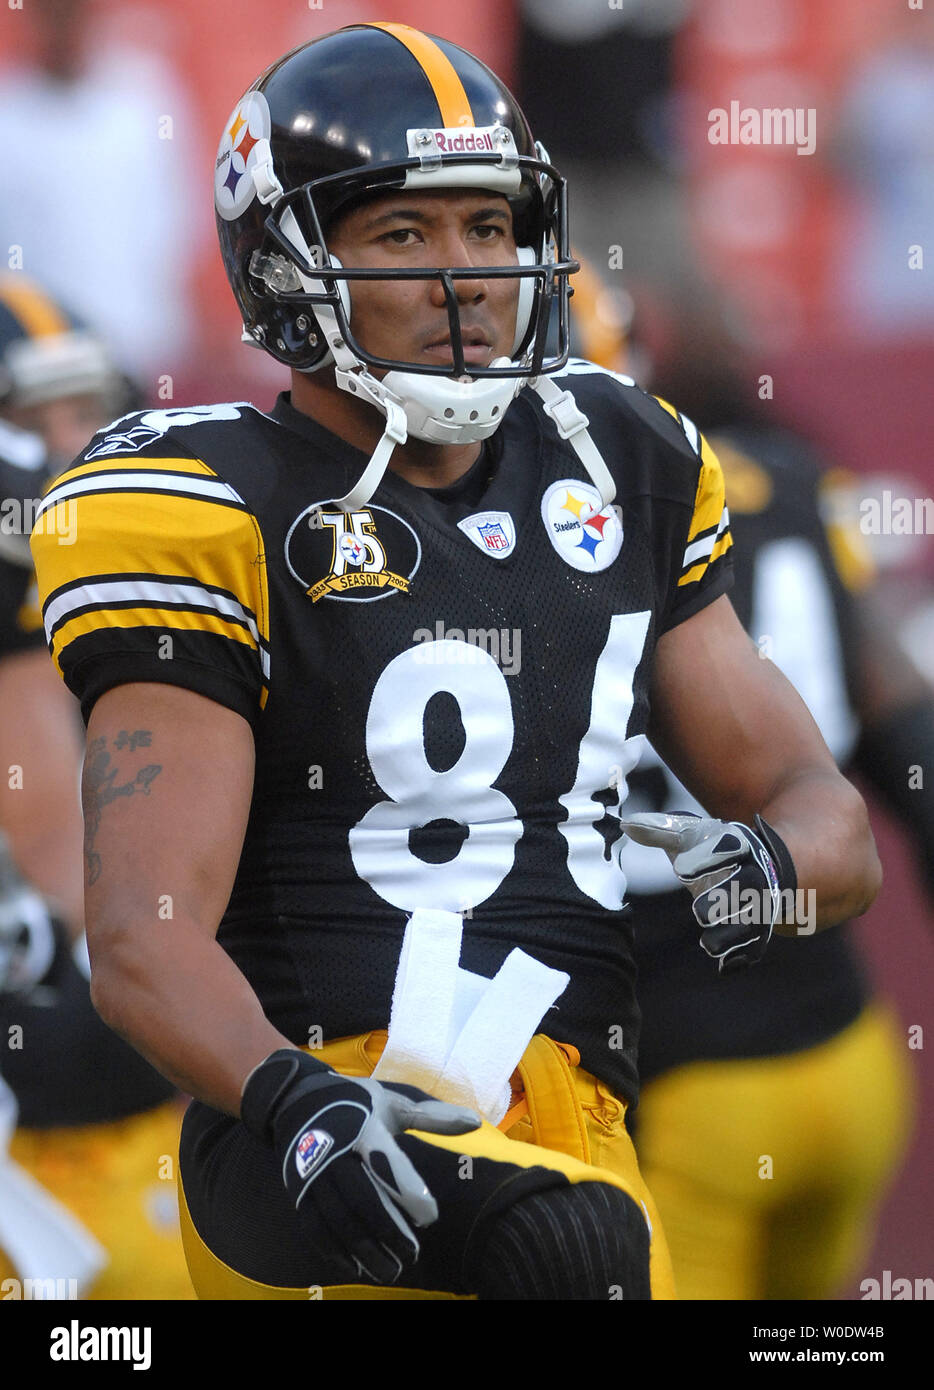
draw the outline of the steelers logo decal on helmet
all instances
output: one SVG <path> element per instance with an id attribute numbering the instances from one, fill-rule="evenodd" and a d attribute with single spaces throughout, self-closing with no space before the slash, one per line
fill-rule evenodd
<path id="1" fill-rule="evenodd" d="M 619 554 L 623 539 L 621 508 L 617 506 L 604 506 L 600 494 L 592 484 L 573 479 L 564 479 L 551 485 L 543 496 L 541 507 L 542 520 L 554 548 L 570 566 L 584 572 L 597 572 L 607 569 Z"/>
<path id="2" fill-rule="evenodd" d="M 347 601 L 370 602 L 399 593 L 409 593 L 411 581 L 420 563 L 422 546 L 411 526 L 395 513 L 383 507 L 371 506 L 345 511 L 332 502 L 314 503 L 299 515 L 289 529 L 285 545 L 286 562 L 293 577 L 302 584 L 314 604 L 325 598 Z"/>
<path id="3" fill-rule="evenodd" d="M 256 186 L 251 175 L 253 166 L 267 153 L 271 124 L 268 104 L 262 93 L 251 89 L 239 101 L 225 127 L 220 141 L 215 167 L 215 207 L 219 216 L 228 221 L 239 218 L 256 196 Z"/>

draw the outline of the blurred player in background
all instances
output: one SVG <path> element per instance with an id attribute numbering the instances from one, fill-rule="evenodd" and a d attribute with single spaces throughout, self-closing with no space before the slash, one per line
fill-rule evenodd
<path id="1" fill-rule="evenodd" d="M 897 1169 L 909 1130 L 911 1085 L 903 1037 L 873 991 L 844 924 L 810 937 L 806 921 L 794 941 L 774 937 L 759 968 L 723 976 L 698 953 L 685 952 L 680 887 L 663 855 L 630 841 L 621 854 L 635 913 L 642 1033 L 639 1058 L 644 1087 L 635 1123 L 637 1148 L 671 1246 L 679 1297 L 689 1299 L 828 1298 L 854 1276 L 872 1238 L 875 1213 Z M 678 334 L 651 386 L 679 401 L 710 438 L 723 464 L 735 542 L 734 607 L 754 640 L 797 686 L 840 765 L 865 775 L 899 815 L 929 873 L 934 859 L 934 796 L 909 782 L 909 766 L 934 761 L 933 695 L 873 613 L 871 563 L 857 528 L 836 515 L 827 479 L 800 438 L 778 429 L 747 401 L 735 347 L 718 329 L 717 306 L 686 311 L 678 306 Z M 629 780 L 631 808 L 648 811 L 702 811 L 650 748 Z"/>
<path id="2" fill-rule="evenodd" d="M 41 436 L 50 455 L 63 463 L 69 462 L 87 441 L 87 433 L 137 405 L 134 383 L 120 373 L 103 340 L 40 287 L 21 273 L 0 276 L 0 413 L 12 424 Z"/>
<path id="3" fill-rule="evenodd" d="M 196 319 L 187 290 L 205 227 L 196 214 L 193 137 L 196 125 L 184 82 L 162 53 L 162 9 L 122 14 L 123 5 L 100 5 L 87 0 L 45 0 L 6 20 L 11 61 L 0 71 L 0 124 L 5 136 L 4 186 L 16 193 L 0 201 L 0 237 L 5 265 L 35 277 L 57 299 L 63 299 L 104 338 L 116 359 L 140 381 L 154 383 L 170 361 L 175 372 L 191 349 Z"/>
<path id="4" fill-rule="evenodd" d="M 82 744 L 77 706 L 51 666 L 38 611 L 28 538 L 35 507 L 51 475 L 81 447 L 88 433 L 130 406 L 130 386 L 117 372 L 102 342 L 22 275 L 0 278 L 0 412 L 5 420 L 31 427 L 33 435 L 0 421 L 0 764 L 0 826 L 7 840 L 0 844 L 0 1075 L 5 1083 L 0 1101 L 0 1155 L 15 1099 L 19 1125 L 8 1146 L 14 1164 L 0 1175 L 0 1279 L 64 1279 L 57 1296 L 191 1298 L 178 1232 L 174 1177 L 180 1116 L 172 1087 L 103 1024 L 91 1005 L 83 930 L 82 830 L 79 797 Z M 72 541 L 65 526 L 57 537 L 63 545 Z"/>

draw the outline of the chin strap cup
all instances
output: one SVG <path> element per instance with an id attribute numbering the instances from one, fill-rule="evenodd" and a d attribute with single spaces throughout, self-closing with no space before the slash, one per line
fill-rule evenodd
<path id="1" fill-rule="evenodd" d="M 344 497 L 334 500 L 334 504 L 346 513 L 364 507 L 379 486 L 395 447 L 406 442 L 409 432 L 408 418 L 404 406 L 367 372 L 350 373 L 337 369 L 338 384 L 350 393 L 367 400 L 384 414 L 386 421 L 384 432 L 364 471 L 353 487 Z M 571 444 L 601 497 L 602 507 L 610 506 L 616 494 L 615 483 L 603 458 L 590 436 L 588 418 L 579 408 L 570 391 L 560 389 L 551 378 L 541 377 L 529 383 L 542 400 L 545 413 L 552 419 L 560 437 Z"/>

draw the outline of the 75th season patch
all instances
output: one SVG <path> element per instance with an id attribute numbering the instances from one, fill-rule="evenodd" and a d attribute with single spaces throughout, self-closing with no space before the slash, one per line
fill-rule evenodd
<path id="1" fill-rule="evenodd" d="M 370 602 L 399 593 L 407 593 L 421 559 L 421 545 L 412 527 L 395 513 L 379 506 L 371 506 L 347 513 L 326 502 L 314 504 L 301 513 L 292 524 L 286 539 L 285 556 L 290 573 L 300 582 L 313 603 L 325 598 L 347 601 Z"/>

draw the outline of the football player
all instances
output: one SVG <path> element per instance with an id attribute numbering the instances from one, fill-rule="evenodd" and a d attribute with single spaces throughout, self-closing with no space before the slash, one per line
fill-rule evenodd
<path id="1" fill-rule="evenodd" d="M 7 772 L 0 787 L 0 827 L 11 849 L 0 887 L 0 917 L 9 945 L 0 974 L 0 1033 L 5 1041 L 0 1073 L 15 1102 L 19 1123 L 8 1144 L 18 1178 L 6 1194 L 11 1203 L 22 1201 L 21 1182 L 36 1181 L 29 1191 L 55 1234 L 52 1246 L 4 1223 L 7 1210 L 0 1205 L 0 1271 L 10 1279 L 64 1280 L 62 1288 L 93 1298 L 193 1297 L 181 1248 L 172 1182 L 181 1119 L 173 1087 L 102 1023 L 91 1003 L 83 925 L 82 827 L 79 794 L 82 747 L 78 706 L 49 664 L 27 536 L 44 490 L 65 457 L 53 462 L 56 451 L 74 448 L 78 433 L 105 422 L 126 398 L 126 387 L 99 343 L 37 286 L 14 274 L 0 279 L 0 415 L 39 427 L 44 439 L 0 421 L 0 759 Z M 62 510 L 52 543 L 66 547 L 74 543 L 74 514 Z M 77 1244 L 63 1236 L 78 1221 Z M 80 1255 L 86 1240 L 94 1256 Z"/>
<path id="2" fill-rule="evenodd" d="M 97 428 L 131 407 L 135 390 L 129 379 L 121 373 L 102 339 L 35 282 L 19 272 L 0 276 L 0 413 L 8 421 L 43 438 L 51 455 L 65 462 L 73 458 Z"/>
<path id="3" fill-rule="evenodd" d="M 757 958 L 776 921 L 780 891 L 799 883 L 816 891 L 820 926 L 864 910 L 878 889 L 879 867 L 862 800 L 839 773 L 798 696 L 750 645 L 728 602 L 730 539 L 719 463 L 690 422 L 622 378 L 566 356 L 569 248 L 565 185 L 502 82 L 462 48 L 398 24 L 362 24 L 323 37 L 273 63 L 233 108 L 217 154 L 214 195 L 222 252 L 249 341 L 292 369 L 292 387 L 267 414 L 244 402 L 133 415 L 100 434 L 45 497 L 45 514 L 78 507 L 76 546 L 33 541 L 50 651 L 88 719 L 86 893 L 94 1001 L 106 1019 L 195 1098 L 182 1129 L 181 1184 L 186 1245 L 195 1287 L 205 1297 L 667 1298 L 673 1293 L 665 1243 L 624 1126 L 636 1090 L 634 973 L 618 842 L 626 779 L 648 731 L 723 823 L 690 853 L 697 875 L 729 872 L 768 902 L 759 925 L 710 919 L 706 944 L 723 959 Z M 545 356 L 552 301 L 560 321 L 558 356 Z"/>

